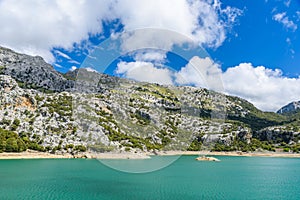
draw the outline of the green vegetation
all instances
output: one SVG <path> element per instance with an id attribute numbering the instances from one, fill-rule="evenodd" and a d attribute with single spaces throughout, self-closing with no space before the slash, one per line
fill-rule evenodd
<path id="1" fill-rule="evenodd" d="M 4 66 L 0 66 L 0 75 L 3 74 L 4 74 L 5 67 Z"/>
<path id="2" fill-rule="evenodd" d="M 0 123 L 7 126 L 10 126 L 11 122 L 12 121 L 4 118 L 3 118 L 1 122 Z"/>
<path id="3" fill-rule="evenodd" d="M 202 144 L 201 140 L 200 140 L 197 138 L 193 140 L 190 145 L 187 149 L 189 151 L 200 151 L 202 146 Z"/>
<path id="4" fill-rule="evenodd" d="M 252 104 L 248 102 L 237 97 L 227 96 L 226 98 L 231 101 L 236 103 L 241 106 L 244 110 L 249 111 L 249 113 L 244 116 L 238 116 L 235 114 L 233 114 L 229 111 L 227 118 L 231 120 L 242 122 L 250 127 L 253 131 L 257 131 L 264 128 L 271 126 L 281 125 L 290 121 L 290 119 L 289 119 L 285 116 L 270 112 L 264 112 L 259 110 Z"/>
<path id="5" fill-rule="evenodd" d="M 17 83 L 20 88 L 27 89 L 34 89 L 47 94 L 51 94 L 55 92 L 54 91 L 46 89 L 42 87 L 36 85 L 32 83 L 27 83 L 17 80 L 16 81 Z"/>
<path id="6" fill-rule="evenodd" d="M 76 81 L 76 75 L 74 76 L 70 74 L 66 73 L 67 74 L 62 74 L 62 76 L 68 80 Z"/>
<path id="7" fill-rule="evenodd" d="M 11 130 L 14 131 L 16 131 L 20 124 L 20 120 L 16 118 L 13 122 L 11 126 Z"/>
<path id="8" fill-rule="evenodd" d="M 190 145 L 187 149 L 189 151 L 200 151 L 202 146 L 202 139 L 201 139 L 204 135 L 204 133 L 201 133 L 197 135 L 193 140 Z"/>
<path id="9" fill-rule="evenodd" d="M 169 101 L 171 103 L 178 104 L 180 103 L 173 91 L 168 88 L 162 86 L 158 84 L 153 84 L 148 83 L 140 85 L 139 86 L 135 88 L 135 90 L 142 94 L 147 94 L 153 96 L 158 99 L 161 99 L 165 101 Z M 141 96 L 140 94 L 137 96 Z"/>
<path id="10" fill-rule="evenodd" d="M 134 148 L 138 148 L 142 150 L 145 150 L 160 149 L 164 146 L 161 144 L 156 144 L 152 142 L 151 138 L 144 138 L 123 133 L 122 133 L 120 128 L 116 122 L 112 117 L 111 115 L 102 113 L 102 117 L 101 116 L 99 120 L 100 124 L 108 133 L 107 135 L 111 142 L 112 141 L 118 141 L 120 142 L 122 146 Z M 105 116 L 106 115 L 106 118 L 103 117 L 103 115 Z"/>
<path id="11" fill-rule="evenodd" d="M 43 101 L 45 98 L 43 97 L 38 96 L 40 95 L 36 95 L 35 98 L 36 101 L 39 102 Z"/>
<path id="12" fill-rule="evenodd" d="M 106 152 L 110 152 L 114 150 L 114 147 L 112 146 L 108 146 L 101 143 L 98 144 L 92 145 L 87 146 L 89 147 L 87 148 L 92 151 L 103 153 Z"/>
<path id="13" fill-rule="evenodd" d="M 75 150 L 80 152 L 84 152 L 88 149 L 84 146 L 82 145 L 78 145 L 74 147 Z"/>
<path id="14" fill-rule="evenodd" d="M 253 137 L 249 145 L 246 142 L 238 140 L 234 140 L 232 144 L 230 145 L 229 146 L 221 143 L 216 143 L 213 149 L 211 150 L 216 151 L 235 151 L 250 152 L 259 149 L 270 151 L 275 151 L 275 149 L 274 145 L 269 143 L 265 141 L 260 141 L 254 138 Z"/>
<path id="15" fill-rule="evenodd" d="M 27 133 L 22 133 L 19 135 L 16 133 L 12 131 L 6 130 L 0 128 L 0 152 L 21 152 L 26 150 L 29 149 L 40 151 L 44 151 L 44 147 L 40 146 L 36 141 L 30 141 Z"/>
<path id="16" fill-rule="evenodd" d="M 130 113 L 130 117 L 133 118 L 137 119 L 137 123 L 141 125 L 149 125 L 151 121 L 150 115 L 146 113 L 139 110 L 135 110 L 137 111 L 134 113 Z"/>
<path id="17" fill-rule="evenodd" d="M 78 115 L 76 119 L 72 118 L 72 95 L 75 99 L 78 94 L 71 95 L 67 92 L 55 93 L 51 95 L 29 92 L 35 95 L 34 99 L 27 96 L 33 105 L 32 109 L 15 109 L 16 111 L 23 110 L 17 116 L 25 120 L 20 127 L 21 121 L 15 118 L 8 108 L 14 108 L 14 104 L 4 102 L 3 108 L 4 118 L 0 121 L 1 135 L 0 151 L 20 152 L 29 149 L 55 152 L 63 149 L 69 152 L 83 152 L 88 149 L 99 152 L 108 152 L 120 148 L 130 151 L 137 149 L 145 151 L 154 150 L 171 149 L 189 144 L 188 150 L 195 151 L 205 147 L 201 140 L 204 133 L 192 133 L 194 126 L 202 126 L 200 130 L 210 131 L 210 134 L 224 134 L 219 137 L 227 137 L 229 132 L 233 134 L 225 140 L 228 145 L 221 143 L 214 144 L 213 151 L 248 151 L 263 150 L 274 151 L 278 149 L 287 152 L 300 152 L 300 147 L 298 143 L 300 136 L 292 132 L 300 132 L 300 111 L 282 115 L 274 113 L 260 111 L 247 101 L 236 97 L 227 96 L 227 103 L 217 99 L 221 94 L 205 89 L 195 89 L 188 87 L 174 89 L 156 84 L 120 81 L 116 78 L 102 77 L 100 81 L 103 93 L 83 94 L 88 100 L 84 100 L 76 110 Z M 117 141 L 120 147 L 108 146 L 100 143 L 88 146 L 69 144 L 65 145 L 67 141 L 75 141 L 87 139 L 91 141 L 95 138 L 92 131 L 96 131 L 100 127 L 94 128 L 95 123 L 99 125 L 110 141 Z M 58 139 L 62 141 L 56 146 L 49 146 L 44 148 L 42 137 L 26 133 L 19 133 L 24 126 L 30 132 L 41 129 L 46 129 L 43 137 L 52 137 L 48 142 Z M 39 87 L 39 83 L 31 84 L 18 81 L 19 87 L 35 89 L 46 93 L 51 92 Z M 91 131 L 83 137 L 76 135 L 76 125 L 79 120 L 82 126 L 80 131 Z M 253 134 L 249 144 L 241 139 L 244 132 Z M 226 107 L 227 115 L 224 126 L 224 120 L 217 114 Z M 276 131 L 260 132 L 271 126 L 275 126 Z M 69 80 L 74 80 L 73 73 L 62 75 Z M 192 141 L 187 141 L 189 137 L 184 137 L 188 134 L 196 135 Z M 112 84 L 120 84 L 126 88 L 115 88 Z M 0 65 L 0 73 L 6 68 Z M 86 76 L 87 81 L 94 76 Z M 84 99 L 80 96 L 79 100 Z M 219 125 L 221 129 L 216 128 Z M 90 129 L 89 122 L 92 128 Z"/>
<path id="18" fill-rule="evenodd" d="M 46 103 L 42 106 L 48 108 L 51 114 L 56 113 L 62 117 L 70 117 L 72 114 L 72 97 L 64 94 L 65 95 L 59 95 L 55 97 L 51 98 L 47 98 Z"/>

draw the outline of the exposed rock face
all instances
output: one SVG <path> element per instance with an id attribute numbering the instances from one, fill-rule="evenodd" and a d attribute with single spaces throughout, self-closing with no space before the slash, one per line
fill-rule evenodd
<path id="1" fill-rule="evenodd" d="M 299 142 L 299 138 L 300 134 L 299 130 L 288 130 L 287 127 L 283 126 L 280 126 L 276 127 L 269 127 L 259 131 L 255 132 L 254 131 L 253 137 L 258 139 L 261 141 L 267 141 L 271 143 L 280 144 L 278 143 L 294 144 Z"/>
<path id="2" fill-rule="evenodd" d="M 51 151 L 72 152 L 77 151 L 71 146 L 95 144 L 95 140 L 84 140 L 86 133 L 78 125 L 78 121 L 72 119 L 72 98 L 76 98 L 76 94 L 67 93 L 67 92 L 48 94 L 32 89 L 23 89 L 19 87 L 16 81 L 9 76 L 4 75 L 0 75 L 0 128 L 9 130 L 13 130 L 19 134 L 25 136 L 43 146 Z M 107 145 L 109 142 L 108 138 L 104 134 L 102 127 L 91 124 L 89 133 L 91 137 L 96 137 L 97 141 Z M 17 118 L 20 122 L 16 128 L 13 123 Z M 71 145 L 69 149 L 68 145 Z"/>
<path id="3" fill-rule="evenodd" d="M 57 91 L 63 91 L 72 88 L 74 84 L 72 81 L 66 79 L 59 73 L 49 64 L 44 61 L 42 57 L 36 56 L 34 57 L 23 54 L 20 54 L 6 48 L 0 47 L 0 59 L 1 73 L 8 75 L 20 82 L 27 83 L 25 84 L 30 85 L 34 88 L 43 88 L 48 90 Z"/>
<path id="4" fill-rule="evenodd" d="M 300 109 L 300 101 L 296 101 L 298 102 L 292 102 L 278 110 L 277 113 L 282 114 L 293 112 L 294 112 Z"/>
<path id="5" fill-rule="evenodd" d="M 213 157 L 199 156 L 201 157 L 197 157 L 196 160 L 201 161 L 209 161 L 220 162 L 220 160 L 214 157 Z"/>
<path id="6" fill-rule="evenodd" d="M 21 137 L 26 137 L 45 147 L 47 151 L 63 153 L 84 150 L 80 145 L 86 146 L 91 150 L 100 152 L 109 151 L 128 151 L 137 152 L 142 151 L 199 149 L 202 145 L 212 149 L 216 143 L 219 149 L 240 150 L 240 146 L 250 146 L 253 138 L 274 143 L 280 143 L 295 144 L 299 143 L 299 128 L 296 117 L 291 120 L 285 116 L 273 113 L 265 113 L 257 109 L 250 103 L 240 98 L 228 96 L 202 88 L 188 87 L 163 86 L 156 84 L 137 82 L 110 76 L 82 69 L 69 72 L 63 76 L 54 70 L 52 66 L 44 62 L 42 58 L 19 54 L 4 48 L 0 48 L 0 73 L 7 75 L 0 75 L 0 128 L 14 131 Z M 28 84 L 35 86 L 30 88 L 41 88 L 52 90 L 52 94 L 35 89 L 28 89 Z M 292 129 L 277 128 L 285 122 L 292 123 Z M 20 87 L 20 80 L 26 87 Z"/>

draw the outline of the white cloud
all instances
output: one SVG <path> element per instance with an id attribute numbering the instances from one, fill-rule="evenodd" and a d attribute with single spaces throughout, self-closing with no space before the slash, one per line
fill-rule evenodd
<path id="1" fill-rule="evenodd" d="M 85 67 L 87 68 L 83 68 L 85 69 L 89 72 L 98 72 L 96 70 L 91 67 Z"/>
<path id="2" fill-rule="evenodd" d="M 137 62 L 122 62 L 118 63 L 115 73 L 119 74 L 123 74 L 126 78 L 132 79 L 137 81 L 141 81 L 155 83 L 163 84 L 167 85 L 171 85 L 173 84 L 172 77 L 172 73 L 169 69 L 165 68 L 159 68 L 155 67 L 153 63 L 147 62 L 135 61 Z"/>
<path id="3" fill-rule="evenodd" d="M 0 22 L 2 26 L 0 33 L 0 45 L 8 47 L 20 52 L 32 55 L 40 55 L 49 62 L 54 62 L 54 58 L 50 51 L 55 47 L 63 48 L 68 50 L 74 48 L 74 43 L 80 43 L 88 38 L 90 34 L 98 34 L 102 32 L 102 22 L 109 20 L 119 19 L 124 26 L 124 30 L 129 30 L 146 28 L 165 29 L 179 33 L 185 37 L 157 34 L 153 31 L 145 35 L 132 35 L 139 40 L 139 45 L 144 42 L 150 42 L 155 45 L 162 44 L 169 49 L 174 44 L 180 44 L 188 38 L 199 44 L 215 47 L 220 46 L 226 37 L 226 32 L 230 26 L 234 23 L 236 17 L 240 15 L 241 11 L 237 9 L 229 7 L 221 9 L 219 0 L 198 0 L 194 1 L 178 0 L 155 0 L 151 1 L 133 0 L 123 0 L 119 1 L 111 0 L 83 0 L 79 1 L 67 0 L 46 0 L 42 1 L 28 0 L 24 1 L 10 0 L 2 0 L 0 3 Z"/>
<path id="4" fill-rule="evenodd" d="M 54 63 L 54 67 L 55 66 L 59 68 L 64 68 L 62 66 L 56 63 Z"/>
<path id="5" fill-rule="evenodd" d="M 121 0 L 114 9 L 124 25 L 124 30 L 132 30 L 146 28 L 153 30 L 140 30 L 131 34 L 125 34 L 123 37 L 123 49 L 126 51 L 131 51 L 140 48 L 156 48 L 166 50 L 170 50 L 174 44 L 192 43 L 214 47 L 217 47 L 221 45 L 225 39 L 227 29 L 236 21 L 236 17 L 241 15 L 241 11 L 237 9 L 229 7 L 222 9 L 219 1 L 205 1 L 201 0 L 195 1 L 175 0 L 170 0 L 158 1 L 160 0 L 147 1 L 146 5 L 144 1 L 138 0 Z M 136 9 L 132 9 L 133 4 Z"/>
<path id="6" fill-rule="evenodd" d="M 94 34 L 102 31 L 101 21 L 97 20 L 105 19 L 105 17 L 109 11 L 109 2 L 105 0 L 84 0 L 80 1 L 66 0 L 46 0 L 42 1 L 30 0 L 23 1 L 13 0 L 2 0 L 0 3 L 0 22 L 2 26 L 0 33 L 0 44 L 20 52 L 32 55 L 40 55 L 48 61 L 53 62 L 54 58 L 50 51 L 54 47 L 59 47 L 67 49 L 72 48 L 74 42 L 80 42 L 88 38 L 89 33 Z"/>
<path id="7" fill-rule="evenodd" d="M 288 29 L 291 29 L 292 31 L 296 31 L 298 27 L 297 28 L 297 24 L 296 24 L 286 16 L 286 12 L 282 12 L 284 13 L 278 13 L 273 16 L 273 20 L 274 20 L 282 24 L 283 24 L 284 27 Z"/>
<path id="8" fill-rule="evenodd" d="M 224 84 L 225 90 L 228 94 L 235 95 L 239 96 L 246 99 L 251 102 L 260 109 L 268 111 L 275 111 L 284 105 L 290 102 L 295 101 L 300 99 L 300 78 L 288 78 L 283 76 L 281 70 L 277 69 L 274 70 L 266 68 L 262 66 L 255 67 L 250 63 L 242 63 L 235 67 L 228 68 L 223 74 L 222 76 Z"/>
<path id="9" fill-rule="evenodd" d="M 77 69 L 77 67 L 76 66 L 72 66 L 70 70 L 71 71 L 73 71 Z"/>
<path id="10" fill-rule="evenodd" d="M 69 58 L 71 57 L 66 54 L 58 50 L 53 51 L 58 55 L 65 58 L 66 59 L 71 60 L 73 59 Z"/>
<path id="11" fill-rule="evenodd" d="M 154 50 L 151 49 L 147 50 L 142 50 L 134 52 L 133 58 L 137 61 L 154 62 L 161 63 L 165 62 L 166 58 L 166 55 L 164 51 Z"/>
<path id="12" fill-rule="evenodd" d="M 74 64 L 80 65 L 80 63 L 78 61 L 74 60 L 70 60 L 67 62 Z"/>
<path id="13" fill-rule="evenodd" d="M 218 64 L 214 63 L 209 57 L 203 58 L 199 58 L 198 56 L 194 56 L 185 67 L 182 67 L 180 71 L 175 74 L 176 79 L 175 82 L 181 85 L 193 85 L 199 87 L 203 87 L 211 89 L 218 91 L 223 92 L 223 86 L 221 78 L 222 73 L 220 68 Z"/>

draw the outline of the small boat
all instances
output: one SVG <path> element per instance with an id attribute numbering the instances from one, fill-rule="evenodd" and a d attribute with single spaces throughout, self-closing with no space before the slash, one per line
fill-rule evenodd
<path id="1" fill-rule="evenodd" d="M 200 156 L 196 158 L 196 160 L 201 161 L 212 161 L 219 162 L 220 160 L 214 157 Z"/>

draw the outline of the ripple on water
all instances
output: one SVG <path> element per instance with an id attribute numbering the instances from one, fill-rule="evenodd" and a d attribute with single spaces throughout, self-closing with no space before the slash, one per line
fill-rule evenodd
<path id="1" fill-rule="evenodd" d="M 169 166 L 155 172 L 136 174 L 120 172 L 112 169 L 95 160 L 24 160 L 9 161 L 5 160 L 0 160 L 0 199 L 74 199 L 82 200 L 89 199 L 113 200 L 122 199 L 168 199 L 173 200 L 180 199 L 231 199 L 298 199 L 300 180 L 300 159 L 272 158 L 245 158 L 221 157 L 221 162 L 217 163 L 203 162 L 196 162 L 194 156 L 184 156 Z M 143 163 L 140 160 L 139 165 Z M 134 161 L 129 164 L 133 165 Z"/>

